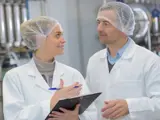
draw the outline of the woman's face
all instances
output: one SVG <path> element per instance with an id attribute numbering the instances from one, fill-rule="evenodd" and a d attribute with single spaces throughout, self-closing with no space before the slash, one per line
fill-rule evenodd
<path id="1" fill-rule="evenodd" d="M 43 45 L 43 47 L 46 53 L 54 57 L 58 55 L 60 55 L 64 53 L 64 45 L 66 41 L 64 40 L 63 36 L 63 32 L 60 25 L 57 24 L 56 26 L 52 31 L 47 37 Z"/>

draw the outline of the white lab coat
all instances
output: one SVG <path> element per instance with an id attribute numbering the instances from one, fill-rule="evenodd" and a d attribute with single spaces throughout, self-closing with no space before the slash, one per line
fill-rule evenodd
<path id="1" fill-rule="evenodd" d="M 116 120 L 160 120 L 160 58 L 156 55 L 148 50 L 135 44 L 135 43 L 132 39 L 131 42 L 128 47 L 125 51 L 122 56 L 116 63 L 113 67 L 110 73 L 109 73 L 106 53 L 106 49 L 100 51 L 94 54 L 89 60 L 88 64 L 86 81 L 92 93 L 93 92 L 102 91 L 103 93 L 96 101 L 95 103 L 99 113 L 99 119 L 97 120 L 107 120 L 101 117 L 101 110 L 104 105 L 104 101 L 106 100 L 123 99 L 127 100 L 128 105 L 129 109 L 129 115 L 125 116 Z"/>
<path id="2" fill-rule="evenodd" d="M 50 100 L 53 95 L 54 95 L 54 91 L 48 91 L 49 87 L 37 69 L 33 59 L 30 62 L 22 66 L 13 69 L 6 73 L 6 74 L 3 81 L 3 104 L 4 116 L 5 120 L 44 120 L 50 111 Z M 64 86 L 67 86 L 72 84 L 77 81 L 83 84 L 83 86 L 81 94 L 84 94 L 89 93 L 88 88 L 81 74 L 76 70 L 70 67 L 60 63 L 56 61 L 55 70 L 54 74 L 53 75 L 53 83 L 52 87 L 58 87 L 60 83 L 60 79 L 64 79 Z M 79 116 L 81 120 L 97 120 L 96 115 L 97 117 L 97 113 L 96 108 L 93 103 L 83 114 Z"/>

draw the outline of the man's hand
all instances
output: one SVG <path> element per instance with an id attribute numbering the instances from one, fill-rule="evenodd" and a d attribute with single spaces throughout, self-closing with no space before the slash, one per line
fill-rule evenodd
<path id="1" fill-rule="evenodd" d="M 59 109 L 63 112 L 55 112 L 57 111 L 51 112 L 53 113 L 49 115 L 53 117 L 53 118 L 48 119 L 51 120 L 79 120 L 78 113 L 79 115 L 79 109 L 80 105 L 77 105 L 74 111 L 67 110 L 63 108 L 61 108 Z"/>
<path id="2" fill-rule="evenodd" d="M 102 109 L 103 114 L 102 115 L 103 117 L 109 119 L 109 118 L 112 119 L 116 119 L 126 115 L 129 114 L 128 105 L 126 101 L 127 100 L 113 100 L 109 101 L 105 101 L 105 105 Z"/>

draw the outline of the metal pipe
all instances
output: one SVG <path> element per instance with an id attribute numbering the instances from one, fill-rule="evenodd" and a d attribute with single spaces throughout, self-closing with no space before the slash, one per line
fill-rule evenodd
<path id="1" fill-rule="evenodd" d="M 148 42 L 148 49 L 151 50 L 152 50 L 151 38 L 150 29 L 150 25 L 148 23 L 148 30 L 147 34 Z"/>
<path id="2" fill-rule="evenodd" d="M 21 41 L 20 27 L 20 9 L 19 5 L 21 5 L 19 3 L 15 3 L 13 6 L 14 16 L 14 23 L 15 27 L 14 25 L 15 35 L 15 45 L 16 47 L 20 47 Z"/>
<path id="3" fill-rule="evenodd" d="M 155 34 L 159 32 L 159 18 L 158 17 L 154 17 L 153 20 L 152 26 L 152 30 L 153 34 Z"/>
<path id="4" fill-rule="evenodd" d="M 27 22 L 27 11 L 25 3 L 22 3 L 21 6 L 21 23 L 25 22 L 26 20 Z"/>
<path id="5" fill-rule="evenodd" d="M 159 31 L 159 19 L 158 21 L 160 14 L 160 12 L 158 8 L 157 9 L 158 5 L 157 7 L 157 1 L 155 0 L 155 7 L 152 12 L 153 21 L 152 24 L 152 30 L 153 34 L 157 34 Z"/>
<path id="6" fill-rule="evenodd" d="M 25 0 L 25 2 L 26 6 L 25 6 L 27 13 L 27 19 L 31 18 L 30 17 L 29 10 L 29 0 Z"/>
<path id="7" fill-rule="evenodd" d="M 141 3 L 144 4 L 145 2 L 145 0 L 141 0 Z"/>
<path id="8" fill-rule="evenodd" d="M 42 17 L 43 16 L 47 14 L 46 5 L 46 1 L 45 0 L 41 0 L 40 2 L 41 12 Z"/>
<path id="9" fill-rule="evenodd" d="M 134 3 L 139 3 L 141 1 L 137 0 L 133 0 L 136 2 Z"/>
<path id="10" fill-rule="evenodd" d="M 2 3 L 0 3 L 0 42 L 2 47 L 5 47 L 7 43 L 6 34 L 5 20 L 4 8 L 4 4 Z"/>
<path id="11" fill-rule="evenodd" d="M 28 18 L 27 12 L 26 5 L 27 4 L 23 3 L 21 5 L 21 23 L 25 22 L 26 20 L 27 22 L 27 16 Z M 25 42 L 22 40 L 21 44 L 23 45 L 21 46 L 26 46 Z"/>
<path id="12" fill-rule="evenodd" d="M 14 38 L 13 22 L 12 5 L 11 3 L 6 3 L 5 9 L 6 11 L 6 20 L 7 34 L 8 43 L 7 46 L 9 48 L 13 46 Z"/>

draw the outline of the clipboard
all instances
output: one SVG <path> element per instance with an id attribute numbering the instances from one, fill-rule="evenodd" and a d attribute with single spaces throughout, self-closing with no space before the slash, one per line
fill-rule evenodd
<path id="1" fill-rule="evenodd" d="M 49 118 L 53 118 L 49 116 L 49 114 L 53 113 L 51 112 L 54 111 L 63 112 L 58 109 L 60 108 L 64 108 L 68 110 L 74 110 L 77 104 L 80 104 L 79 113 L 79 115 L 83 113 L 92 103 L 93 102 L 99 97 L 100 94 L 101 96 L 101 92 L 97 92 L 99 93 L 95 93 L 84 95 L 79 96 L 70 98 L 69 99 L 65 99 L 59 100 L 59 101 L 51 111 L 48 115 L 46 118 L 45 120 L 48 120 Z"/>

